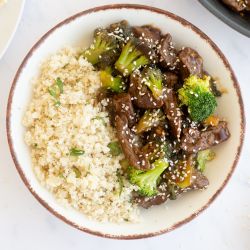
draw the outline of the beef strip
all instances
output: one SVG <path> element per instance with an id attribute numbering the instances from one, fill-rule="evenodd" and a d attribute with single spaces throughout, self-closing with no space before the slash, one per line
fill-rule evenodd
<path id="1" fill-rule="evenodd" d="M 176 51 L 173 46 L 171 34 L 167 34 L 163 36 L 158 47 L 158 52 L 160 64 L 163 66 L 161 67 L 173 69 L 176 67 L 177 61 L 177 55 Z"/>
<path id="2" fill-rule="evenodd" d="M 170 88 L 174 88 L 178 83 L 178 76 L 174 73 L 169 71 L 164 73 L 163 74 L 163 80 L 167 87 Z"/>
<path id="3" fill-rule="evenodd" d="M 246 2 L 248 1 L 242 0 L 223 0 L 221 1 L 229 7 L 236 12 L 241 12 L 245 10 L 246 8 Z"/>
<path id="4" fill-rule="evenodd" d="M 225 141 L 230 137 L 230 133 L 227 127 L 227 123 L 221 120 L 217 126 L 212 126 L 208 127 L 205 131 L 201 131 L 197 129 L 193 128 L 185 128 L 183 131 L 183 136 L 181 140 L 181 148 L 185 151 L 189 153 L 198 152 L 198 151 L 207 149 L 211 147 L 219 144 Z"/>
<path id="5" fill-rule="evenodd" d="M 203 61 L 201 57 L 198 53 L 198 52 L 194 50 L 191 48 L 185 47 L 187 48 L 183 48 L 179 53 L 180 67 L 180 74 L 182 78 L 182 80 L 184 80 L 191 75 L 197 75 L 198 77 L 202 77 L 203 75 Z"/>
<path id="6" fill-rule="evenodd" d="M 155 99 L 151 92 L 146 85 L 142 83 L 142 80 L 139 72 L 135 72 L 131 75 L 130 79 L 130 83 L 129 90 L 128 90 L 132 98 L 134 104 L 139 108 L 146 109 L 150 109 L 161 108 L 163 105 L 163 100 L 161 99 Z"/>
<path id="7" fill-rule="evenodd" d="M 141 52 L 149 58 L 151 62 L 156 63 L 158 62 L 158 56 L 156 52 L 156 47 L 159 43 L 161 38 L 161 31 L 158 29 L 154 27 L 149 25 L 144 25 L 146 26 L 136 26 L 132 28 L 132 31 L 134 35 L 139 41 L 137 47 Z"/>
<path id="8" fill-rule="evenodd" d="M 163 106 L 165 114 L 169 122 L 170 127 L 173 135 L 175 138 L 180 138 L 182 125 L 182 113 L 179 107 L 176 95 L 173 89 L 167 89 L 166 93 L 166 97 L 164 99 L 164 106 Z"/>
<path id="9" fill-rule="evenodd" d="M 193 169 L 192 178 L 192 182 L 190 186 L 184 189 L 179 189 L 176 185 L 172 185 L 168 183 L 164 182 L 158 187 L 158 194 L 154 196 L 150 197 L 146 197 L 135 194 L 132 200 L 140 206 L 147 209 L 148 208 L 154 205 L 159 205 L 163 203 L 169 199 L 175 199 L 181 194 L 190 190 L 201 190 L 206 188 L 209 184 L 209 182 L 206 176 L 204 176 L 201 172 L 196 169 Z"/>
<path id="10" fill-rule="evenodd" d="M 128 122 L 126 116 L 124 115 L 118 116 L 120 115 L 116 115 L 115 120 L 115 125 L 117 133 L 117 136 L 122 148 L 124 154 L 130 165 L 138 169 L 148 169 L 150 168 L 150 164 L 143 153 L 140 150 L 138 146 L 136 146 L 134 142 L 135 136 L 131 131 L 128 126 Z"/>
<path id="11" fill-rule="evenodd" d="M 130 94 L 126 93 L 120 93 L 122 94 L 118 94 L 113 97 L 113 104 L 115 113 L 120 116 L 125 115 L 125 116 L 127 119 L 128 123 L 128 127 L 131 128 L 136 122 L 136 114 L 133 107 Z"/>

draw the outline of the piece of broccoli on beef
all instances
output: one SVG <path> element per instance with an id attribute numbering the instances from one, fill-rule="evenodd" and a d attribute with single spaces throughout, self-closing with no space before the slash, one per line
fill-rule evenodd
<path id="1" fill-rule="evenodd" d="M 184 83 L 183 87 L 178 90 L 178 95 L 182 105 L 186 105 L 188 107 L 188 111 L 190 116 L 193 121 L 200 122 L 207 118 L 208 117 L 214 112 L 217 105 L 216 99 L 214 95 L 212 93 L 209 87 L 210 85 L 209 80 L 210 82 L 210 77 L 206 76 L 202 79 L 194 75 L 187 77 Z"/>
<path id="2" fill-rule="evenodd" d="M 158 191 L 157 188 L 161 174 L 166 170 L 169 165 L 167 159 L 159 159 L 152 164 L 153 168 L 149 170 L 145 171 L 139 170 L 132 167 L 129 168 L 129 179 L 131 183 L 137 185 L 138 187 L 138 193 L 143 196 L 151 196 L 156 195 Z"/>

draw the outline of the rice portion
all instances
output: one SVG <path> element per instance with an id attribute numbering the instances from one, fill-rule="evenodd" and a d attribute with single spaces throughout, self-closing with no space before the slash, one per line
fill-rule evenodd
<path id="1" fill-rule="evenodd" d="M 25 141 L 30 147 L 33 167 L 35 174 L 42 185 L 52 193 L 60 203 L 75 208 L 94 220 L 116 222 L 128 221 L 133 222 L 138 221 L 138 207 L 131 203 L 131 192 L 136 188 L 124 179 L 122 188 L 116 172 L 122 168 L 119 161 L 124 158 L 124 154 L 114 157 L 109 154 L 108 142 L 117 141 L 114 129 L 110 126 L 108 114 L 94 98 L 101 85 L 98 72 L 94 70 L 93 66 L 81 57 L 78 60 L 78 50 L 71 48 L 66 48 L 61 50 L 42 64 L 39 77 L 34 80 L 34 87 L 32 99 L 24 116 L 23 123 L 26 128 Z M 55 101 L 48 91 L 58 77 L 63 81 L 63 92 L 59 96 L 60 105 L 56 106 Z M 71 156 L 70 151 L 73 147 L 83 150 L 84 154 L 80 156 Z"/>

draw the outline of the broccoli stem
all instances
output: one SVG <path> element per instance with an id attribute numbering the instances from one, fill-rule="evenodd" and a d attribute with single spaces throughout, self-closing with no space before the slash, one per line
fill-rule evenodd
<path id="1" fill-rule="evenodd" d="M 115 64 L 115 68 L 125 76 L 129 76 L 133 71 L 149 63 L 149 61 L 147 57 L 143 55 L 142 54 L 132 43 L 133 42 L 128 42 L 123 48 L 120 56 L 116 62 Z"/>
<path id="2" fill-rule="evenodd" d="M 119 93 L 123 92 L 125 87 L 121 77 L 119 76 L 113 77 L 110 71 L 108 70 L 104 70 L 106 71 L 100 71 L 100 79 L 103 87 L 107 88 L 114 92 Z"/>
<path id="3" fill-rule="evenodd" d="M 158 69 L 149 68 L 148 70 L 147 68 L 145 75 L 146 75 L 145 80 L 146 78 L 145 84 L 148 86 L 152 93 L 155 98 L 158 99 L 163 95 L 163 91 L 162 78 L 161 71 Z"/>

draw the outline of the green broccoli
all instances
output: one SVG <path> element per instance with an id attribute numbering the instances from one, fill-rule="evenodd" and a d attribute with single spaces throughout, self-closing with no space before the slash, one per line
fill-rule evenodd
<path id="1" fill-rule="evenodd" d="M 157 99 L 159 99 L 163 94 L 162 74 L 160 70 L 156 68 L 146 68 L 143 73 L 144 73 L 145 77 L 143 78 L 145 79 L 144 82 L 152 92 L 153 96 Z"/>
<path id="2" fill-rule="evenodd" d="M 151 128 L 156 126 L 160 124 L 159 123 L 165 119 L 165 116 L 161 110 L 162 109 L 155 109 L 151 110 L 146 110 L 144 114 L 141 118 L 138 123 L 135 127 L 136 134 L 138 134 L 146 131 L 151 129 Z"/>
<path id="3" fill-rule="evenodd" d="M 178 91 L 178 95 L 182 105 L 187 105 L 190 116 L 193 121 L 200 122 L 202 121 L 211 115 L 214 111 L 217 105 L 216 99 L 215 97 L 211 92 L 209 87 L 210 85 L 209 80 L 210 82 L 210 77 L 206 76 L 202 79 L 197 77 L 198 76 L 192 75 L 194 76 L 189 76 L 185 81 L 183 87 Z"/>
<path id="4" fill-rule="evenodd" d="M 197 157 L 198 169 L 202 172 L 204 172 L 206 166 L 206 162 L 209 161 L 213 160 L 215 157 L 215 152 L 209 149 L 206 150 L 200 151 L 199 150 Z"/>
<path id="5" fill-rule="evenodd" d="M 133 71 L 141 67 L 142 66 L 149 64 L 149 59 L 137 48 L 136 43 L 138 43 L 134 40 L 130 40 L 123 48 L 120 56 L 116 62 L 115 64 L 115 68 L 121 73 L 125 76 L 129 76 Z"/>
<path id="6" fill-rule="evenodd" d="M 103 87 L 109 89 L 114 92 L 119 93 L 123 92 L 125 88 L 125 85 L 121 77 L 119 76 L 115 76 L 117 77 L 112 76 L 112 70 L 111 68 L 107 68 L 104 70 L 100 71 L 100 79 Z"/>
<path id="7" fill-rule="evenodd" d="M 90 47 L 83 52 L 82 56 L 88 60 L 88 61 L 94 65 L 98 63 L 102 57 L 102 54 L 106 53 L 111 50 L 116 50 L 118 45 L 117 46 L 117 42 L 115 38 L 109 35 L 108 31 L 104 29 L 97 29 L 94 34 L 94 40 Z"/>
<path id="8" fill-rule="evenodd" d="M 139 189 L 138 193 L 143 196 L 152 196 L 156 195 L 158 191 L 157 189 L 157 185 L 159 181 L 159 179 L 161 175 L 168 166 L 169 164 L 167 160 L 165 159 L 159 159 L 152 164 L 153 168 L 149 170 L 145 171 L 139 170 L 132 167 L 129 168 L 129 179 L 131 183 L 137 185 Z"/>

